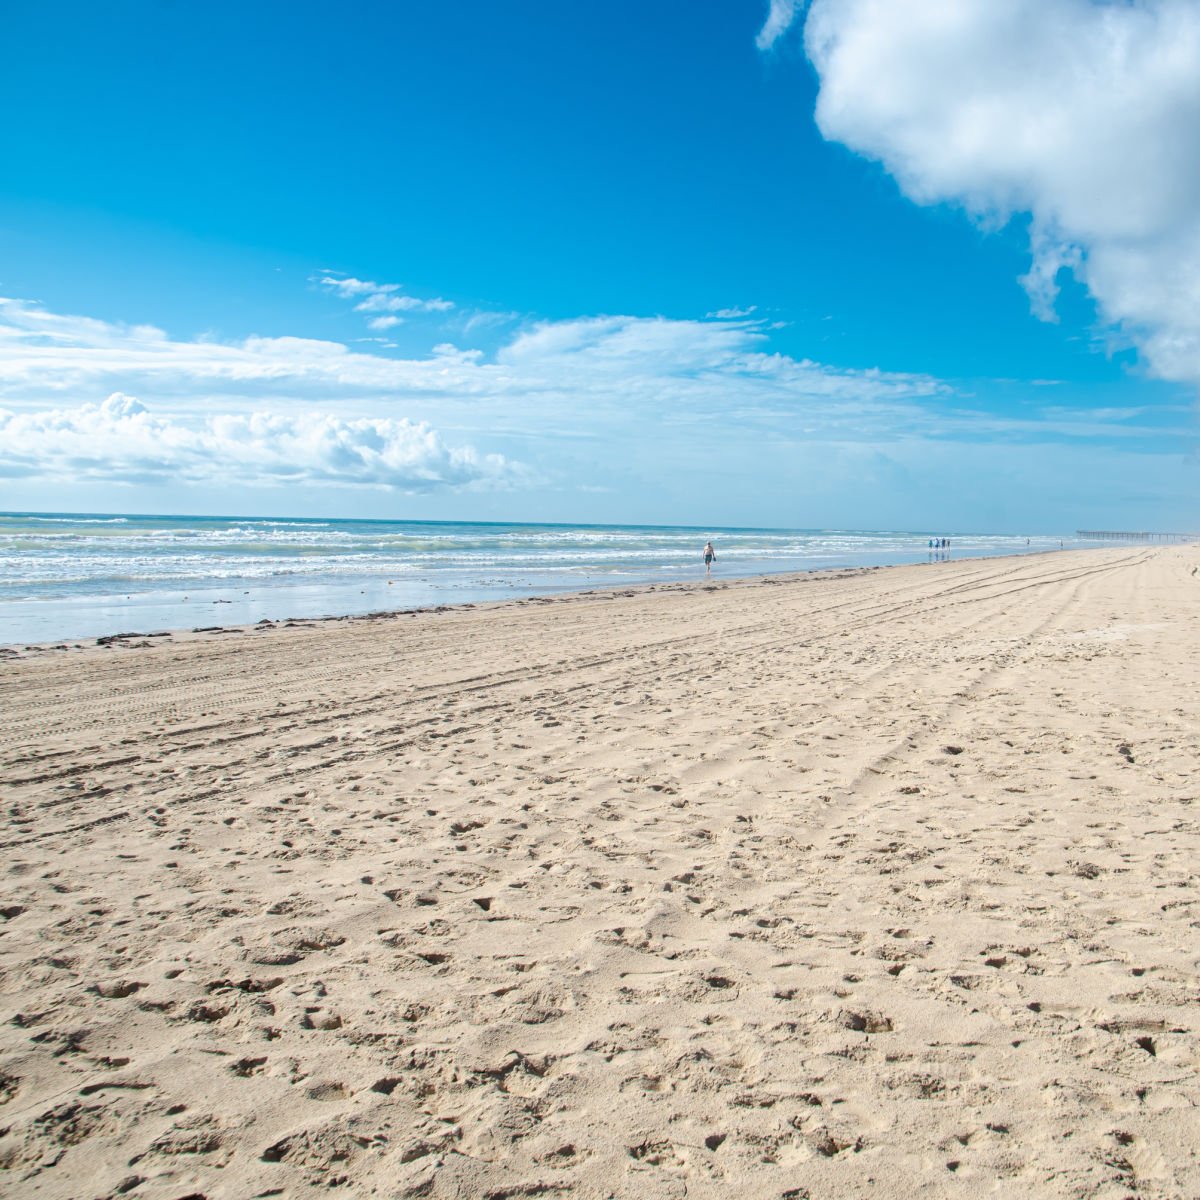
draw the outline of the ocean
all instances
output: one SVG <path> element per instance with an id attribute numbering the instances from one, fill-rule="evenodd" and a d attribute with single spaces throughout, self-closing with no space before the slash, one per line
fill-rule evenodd
<path id="1" fill-rule="evenodd" d="M 724 578 L 818 569 L 926 562 L 941 556 L 929 551 L 930 532 L 534 524 L 95 514 L 0 513 L 0 645 L 78 640 L 113 634 L 253 623 L 264 618 L 339 616 L 703 577 L 702 546 L 712 538 L 717 554 L 714 576 Z M 1033 552 L 1081 545 L 1075 538 L 966 534 L 938 530 L 935 535 L 951 537 L 953 558 Z"/>

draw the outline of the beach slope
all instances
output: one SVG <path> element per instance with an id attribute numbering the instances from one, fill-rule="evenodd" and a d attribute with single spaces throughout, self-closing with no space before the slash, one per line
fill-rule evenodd
<path id="1" fill-rule="evenodd" d="M 345 621 L 299 622 L 34 653 L 0 663 L 0 845 L 0 1195 L 30 1197 L 428 1196 L 433 1197 L 1193 1197 L 1200 1194 L 1197 762 L 1200 758 L 1200 584 L 1193 547 L 1139 547 L 596 594 Z"/>

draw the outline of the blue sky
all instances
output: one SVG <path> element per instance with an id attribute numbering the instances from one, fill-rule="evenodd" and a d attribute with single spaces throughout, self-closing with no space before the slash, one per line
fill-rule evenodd
<path id="1" fill-rule="evenodd" d="M 1084 0 L 963 0 L 952 20 L 937 0 L 606 4 L 34 4 L 9 5 L 0 95 L 10 119 L 0 139 L 0 508 L 1061 531 L 1083 526 L 1196 529 L 1195 389 L 1199 379 L 1200 186 L 1190 165 L 1200 120 L 1200 12 L 1192 1 L 1112 5 Z"/>

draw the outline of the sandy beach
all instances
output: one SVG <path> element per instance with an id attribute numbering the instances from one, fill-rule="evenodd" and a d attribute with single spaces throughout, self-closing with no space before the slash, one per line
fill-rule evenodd
<path id="1" fill-rule="evenodd" d="M 0 665 L 3 882 L 0 893 L 0 1195 L 240 1200 L 262 1196 L 930 1198 L 951 1197 L 1191 1198 L 1200 1195 L 1200 828 L 1194 806 L 1200 743 L 1200 557 L 1195 547 L 1130 547 L 578 595 L 342 621 L 296 622 L 7 655 Z"/>

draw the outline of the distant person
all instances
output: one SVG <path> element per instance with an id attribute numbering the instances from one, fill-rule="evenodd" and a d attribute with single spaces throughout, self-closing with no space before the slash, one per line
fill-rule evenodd
<path id="1" fill-rule="evenodd" d="M 714 548 L 711 541 L 707 541 L 703 550 L 703 557 L 706 569 L 706 577 L 711 576 L 711 567 L 716 558 Z"/>

